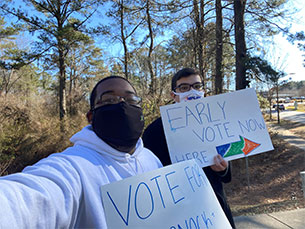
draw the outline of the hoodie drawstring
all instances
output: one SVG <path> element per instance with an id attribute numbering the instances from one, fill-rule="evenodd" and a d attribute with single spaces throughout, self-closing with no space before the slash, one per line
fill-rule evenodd
<path id="1" fill-rule="evenodd" d="M 126 152 L 125 157 L 127 162 L 130 167 L 136 176 L 137 172 L 134 168 L 130 162 L 131 155 L 127 153 Z M 135 159 L 135 165 L 138 166 L 138 164 L 141 169 L 143 173 L 144 171 L 144 170 L 140 162 L 136 156 L 134 157 Z"/>
<path id="2" fill-rule="evenodd" d="M 135 158 L 137 164 L 137 166 L 138 164 L 141 169 L 143 174 L 144 170 L 139 159 L 136 157 Z"/>
<path id="3" fill-rule="evenodd" d="M 136 172 L 129 160 L 130 156 L 131 158 L 130 154 L 126 153 L 125 156 L 127 162 L 130 167 L 134 173 L 135 175 L 136 173 Z"/>

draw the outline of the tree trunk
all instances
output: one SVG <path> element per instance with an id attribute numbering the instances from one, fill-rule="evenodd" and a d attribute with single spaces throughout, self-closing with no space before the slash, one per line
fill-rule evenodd
<path id="1" fill-rule="evenodd" d="M 150 89 L 151 95 L 155 95 L 156 93 L 156 78 L 153 70 L 152 61 L 152 55 L 154 44 L 154 39 L 152 27 L 150 12 L 150 0 L 147 0 L 146 3 L 146 12 L 148 27 L 149 31 L 150 43 L 148 55 L 148 65 L 150 76 L 151 81 L 150 84 Z"/>
<path id="2" fill-rule="evenodd" d="M 69 84 L 68 99 L 68 109 L 67 107 L 69 115 L 70 116 L 72 116 L 73 104 L 72 95 L 73 85 L 74 75 L 74 71 L 72 68 L 71 71 L 69 79 Z"/>
<path id="3" fill-rule="evenodd" d="M 223 71 L 222 60 L 223 50 L 222 31 L 222 9 L 221 0 L 216 0 L 215 4 L 216 8 L 216 56 L 215 83 L 215 93 L 217 94 L 221 94 L 223 91 Z"/>
<path id="4" fill-rule="evenodd" d="M 192 32 L 193 44 L 193 54 L 194 52 L 193 57 L 194 55 L 193 60 L 192 67 L 195 68 L 197 68 L 198 59 L 197 55 L 198 57 L 197 52 L 197 43 L 196 32 L 193 28 Z"/>
<path id="5" fill-rule="evenodd" d="M 128 69 L 128 49 L 126 41 L 126 38 L 124 32 L 124 4 L 123 0 L 121 1 L 120 2 L 120 7 L 119 5 L 120 13 L 120 19 L 121 33 L 121 37 L 123 45 L 124 51 L 124 70 L 125 78 L 127 79 L 129 78 Z"/>
<path id="6" fill-rule="evenodd" d="M 277 109 L 277 123 L 280 124 L 280 117 L 279 102 L 279 85 L 277 82 L 276 87 L 276 95 Z"/>
<path id="7" fill-rule="evenodd" d="M 58 30 L 58 35 L 56 36 L 57 42 L 58 58 L 59 78 L 58 97 L 59 95 L 59 116 L 61 123 L 61 131 L 64 132 L 64 123 L 63 123 L 66 113 L 66 86 L 65 57 L 65 48 L 63 42 L 64 41 L 63 34 L 63 21 L 60 16 L 60 6 L 60 2 L 57 2 L 58 11 L 57 12 L 59 15 L 57 15 L 57 23 L 58 27 L 57 32 Z"/>
<path id="8" fill-rule="evenodd" d="M 58 55 L 59 73 L 59 89 L 58 87 L 59 93 L 58 91 L 59 97 L 59 117 L 61 121 L 63 120 L 66 114 L 66 83 L 65 66 L 64 53 L 61 42 L 60 37 L 58 40 L 58 49 L 59 57 Z"/>
<path id="9" fill-rule="evenodd" d="M 198 59 L 199 71 L 204 83 L 206 81 L 205 77 L 204 66 L 204 60 L 203 62 L 204 54 L 204 50 L 203 46 L 204 40 L 204 31 L 203 27 L 204 23 L 204 0 L 201 0 L 200 3 L 200 10 L 199 12 L 198 2 L 197 0 L 193 0 L 194 18 L 195 23 L 196 27 L 195 34 L 195 43 L 197 48 L 196 52 L 198 56 Z"/>
<path id="10" fill-rule="evenodd" d="M 269 121 L 272 121 L 272 102 L 271 98 L 272 97 L 268 98 L 269 104 Z"/>
<path id="11" fill-rule="evenodd" d="M 246 2 L 246 0 L 234 0 L 234 14 L 235 36 L 236 58 L 236 90 L 242 89 L 246 88 L 247 84 L 246 73 L 245 61 L 246 57 L 246 45 L 245 40 L 244 19 L 244 14 Z"/>

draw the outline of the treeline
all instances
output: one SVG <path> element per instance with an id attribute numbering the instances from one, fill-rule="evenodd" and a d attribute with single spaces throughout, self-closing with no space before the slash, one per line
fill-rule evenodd
<path id="1" fill-rule="evenodd" d="M 289 81 L 291 82 L 286 82 L 286 83 L 280 86 L 279 91 L 281 94 L 285 94 L 290 95 L 293 97 L 298 97 L 305 96 L 305 81 Z"/>
<path id="2" fill-rule="evenodd" d="M 291 81 L 284 84 L 280 87 L 280 91 L 288 89 L 289 90 L 302 90 L 304 93 L 305 95 L 305 82 L 304 80 L 302 81 Z"/>
<path id="3" fill-rule="evenodd" d="M 0 146 L 0 174 L 13 172 L 53 152 L 59 151 L 68 145 L 68 137 L 86 124 L 85 115 L 88 109 L 88 94 L 98 80 L 111 74 L 121 75 L 133 82 L 144 102 L 143 106 L 147 124 L 158 115 L 159 106 L 169 102 L 170 79 L 173 73 L 184 67 L 191 67 L 199 69 L 205 84 L 205 90 L 215 95 L 230 90 L 246 88 L 255 80 L 276 84 L 284 73 L 269 64 L 264 57 L 265 40 L 279 33 L 290 34 L 286 24 L 294 11 L 291 7 L 290 0 L 229 0 L 225 1 L 215 0 L 132 0 L 84 0 L 80 1 L 48 0 L 29 0 L 17 1 L 3 0 L 0 4 L 0 40 L 1 52 L 0 69 L 1 73 L 0 84 L 1 121 Z"/>

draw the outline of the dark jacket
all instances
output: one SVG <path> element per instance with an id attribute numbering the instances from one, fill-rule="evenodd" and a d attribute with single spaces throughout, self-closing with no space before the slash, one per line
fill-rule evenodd
<path id="1" fill-rule="evenodd" d="M 145 147 L 151 150 L 160 160 L 164 166 L 172 164 L 171 162 L 165 136 L 161 118 L 158 118 L 147 127 L 144 132 L 142 137 Z M 222 183 L 227 183 L 231 181 L 231 174 L 230 163 L 227 170 L 223 172 L 217 172 L 213 171 L 210 167 L 203 168 L 204 171 L 216 195 L 218 200 L 232 227 L 235 228 L 235 226 L 230 208 L 227 202 Z"/>

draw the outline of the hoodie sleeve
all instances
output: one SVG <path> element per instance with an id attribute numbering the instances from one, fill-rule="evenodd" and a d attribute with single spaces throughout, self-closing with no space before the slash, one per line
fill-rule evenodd
<path id="1" fill-rule="evenodd" d="M 71 228 L 75 222 L 81 195 L 81 185 L 79 176 L 77 172 L 70 163 L 70 162 L 60 157 L 53 156 L 42 160 L 33 166 L 26 167 L 23 172 L 5 176 L 0 178 L 0 228 Z"/>

